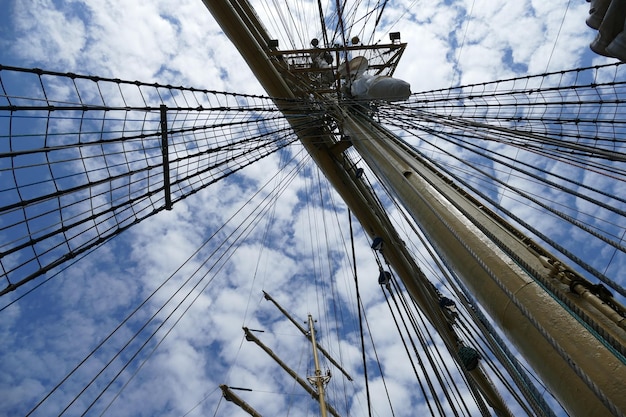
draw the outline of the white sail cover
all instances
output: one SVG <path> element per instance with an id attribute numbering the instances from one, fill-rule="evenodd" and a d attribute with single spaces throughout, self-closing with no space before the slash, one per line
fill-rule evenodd
<path id="1" fill-rule="evenodd" d="M 405 100 L 411 95 L 410 84 L 402 80 L 387 76 L 374 76 L 367 74 L 363 74 L 353 81 L 351 88 L 351 94 L 356 98 L 376 100 L 397 101 Z"/>
<path id="2" fill-rule="evenodd" d="M 366 57 L 361 56 L 357 56 L 349 61 L 347 64 L 343 63 L 339 66 L 338 70 L 339 74 L 343 77 L 349 76 L 354 78 L 359 76 L 363 74 L 367 70 L 369 66 L 369 62 Z"/>

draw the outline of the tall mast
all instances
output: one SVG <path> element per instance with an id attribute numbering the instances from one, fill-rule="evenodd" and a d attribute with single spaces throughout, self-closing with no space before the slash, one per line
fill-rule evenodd
<path id="1" fill-rule="evenodd" d="M 624 340 L 623 319 L 607 316 L 569 292 L 568 277 L 572 273 L 544 250 L 519 237 L 515 231 L 468 199 L 435 171 L 393 140 L 393 136 L 368 118 L 353 114 L 338 104 L 327 104 L 329 112 L 352 138 L 351 142 L 371 168 L 386 182 L 412 215 L 424 228 L 425 233 L 496 321 L 570 413 L 577 415 L 620 415 L 626 408 L 626 398 L 623 394 L 624 364 L 612 343 Z M 384 256 L 403 281 L 408 291 L 438 331 L 449 350 L 455 352 L 456 340 L 436 302 L 435 290 L 418 267 L 369 189 L 354 176 L 351 163 L 343 156 L 341 144 L 327 128 L 321 127 L 298 133 L 304 146 L 371 237 L 382 237 L 386 243 Z M 205 4 L 244 58 L 269 95 L 275 98 L 296 98 L 301 92 L 297 82 L 288 81 L 293 75 L 286 71 L 278 56 L 277 48 L 266 43 L 269 37 L 246 0 L 204 0 Z M 498 414 L 507 412 L 506 407 L 485 381 L 479 367 L 472 378 Z M 293 111 L 288 103 L 276 99 L 276 104 L 287 115 Z"/>

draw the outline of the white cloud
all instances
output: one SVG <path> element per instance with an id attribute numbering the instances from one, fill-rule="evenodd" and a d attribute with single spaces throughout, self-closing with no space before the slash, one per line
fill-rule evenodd
<path id="1" fill-rule="evenodd" d="M 17 36 L 12 46 L 13 51 L 26 61 L 35 62 L 47 62 L 53 66 L 74 68 L 85 45 L 87 31 L 84 21 L 77 16 L 71 16 L 71 8 L 68 4 L 61 10 L 57 9 L 51 0 L 34 0 L 29 2 L 14 2 L 13 9 L 14 16 L 12 22 L 15 26 L 16 33 L 27 34 L 29 36 Z"/>
<path id="2" fill-rule="evenodd" d="M 345 341 L 333 338 L 335 312 L 354 318 L 354 307 L 343 308 L 355 299 L 352 270 L 342 249 L 347 246 L 347 212 L 340 206 L 339 220 L 328 215 L 334 211 L 326 188 L 322 210 L 315 175 L 296 177 L 271 209 L 274 222 L 260 225 L 219 274 L 209 273 L 201 285 L 209 286 L 111 408 L 110 415 L 182 415 L 200 402 L 200 406 L 190 415 L 212 415 L 220 401 L 219 382 L 255 389 L 245 397 L 267 415 L 282 415 L 292 400 L 292 415 L 300 415 L 296 409 L 306 400 L 284 398 L 277 393 L 294 385 L 260 349 L 243 340 L 242 326 L 267 330 L 261 338 L 302 372 L 310 371 L 309 348 L 304 339 L 260 294 L 264 288 L 301 322 L 309 312 L 319 317 L 320 336 L 330 351 L 342 357 L 355 382 L 349 385 L 354 415 L 364 414 L 364 399 L 359 341 L 353 322 L 346 326 Z M 4 356 L 0 381 L 0 413 L 23 414 L 53 386 L 133 308 L 182 264 L 246 199 L 272 176 L 280 158 L 276 154 L 243 171 L 237 180 L 226 180 L 176 204 L 172 212 L 163 212 L 139 224 L 18 305 L 3 312 L 0 343 Z M 12 61 L 22 65 L 203 88 L 262 94 L 262 90 L 235 49 L 226 39 L 200 0 L 170 1 L 75 0 L 67 3 L 33 0 L 13 3 Z M 405 1 L 402 8 L 390 3 L 383 25 L 392 24 L 409 46 L 396 75 L 412 83 L 413 92 L 445 87 L 458 83 L 481 82 L 526 71 L 544 72 L 561 23 L 564 2 L 510 2 L 503 4 L 477 0 L 467 25 L 459 19 L 468 16 L 472 2 L 450 5 L 442 0 L 418 5 Z M 405 358 L 377 282 L 378 268 L 367 241 L 355 222 L 361 294 L 386 376 L 397 416 L 415 415 L 424 410 L 411 368 L 397 358 Z M 90 378 L 128 339 L 208 257 L 208 246 L 166 285 L 87 367 L 80 377 Z M 566 68 L 578 64 L 593 33 L 585 30 L 580 6 L 570 8 L 548 69 Z M 39 411 L 41 416 L 57 413 L 76 394 L 81 382 L 72 380 L 70 386 Z M 385 388 L 375 376 L 370 385 L 378 415 L 387 415 Z M 221 415 L 243 415 L 232 404 L 221 402 Z M 337 306 L 326 303 L 334 279 Z M 148 329 L 152 330 L 166 319 L 162 313 Z M 169 327 L 169 322 L 148 347 L 152 348 Z M 370 366 L 374 361 L 371 345 L 366 341 Z M 174 300 L 179 301 L 191 289 L 188 285 Z M 116 387 L 131 376 L 128 370 Z M 131 345 L 137 349 L 145 336 Z M 323 260 L 314 260 L 310 254 L 321 255 Z M 265 231 L 272 241 L 262 241 Z M 535 215 L 528 208 L 522 214 Z M 169 304 L 163 312 L 175 309 Z"/>

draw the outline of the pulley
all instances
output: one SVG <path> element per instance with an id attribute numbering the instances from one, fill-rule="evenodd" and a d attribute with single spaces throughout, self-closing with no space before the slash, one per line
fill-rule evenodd
<path id="1" fill-rule="evenodd" d="M 479 359 L 481 358 L 479 353 L 474 349 L 470 347 L 466 346 L 461 346 L 458 352 L 460 359 L 467 371 L 471 371 L 475 369 L 478 365 Z"/>

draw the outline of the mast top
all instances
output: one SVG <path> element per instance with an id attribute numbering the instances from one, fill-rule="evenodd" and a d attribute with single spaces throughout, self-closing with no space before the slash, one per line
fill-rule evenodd
<path id="1" fill-rule="evenodd" d="M 363 45 L 357 36 L 353 37 L 349 45 L 336 44 L 328 47 L 320 47 L 320 41 L 314 38 L 311 42 L 311 48 L 280 50 L 278 40 L 271 40 L 267 46 L 267 54 L 270 59 L 294 92 L 304 96 L 311 94 L 335 94 L 340 93 L 345 80 L 349 81 L 357 75 L 361 75 L 367 70 L 372 77 L 391 77 L 394 73 L 407 44 L 400 42 L 400 32 L 395 32 L 390 38 L 391 43 L 371 45 Z"/>

